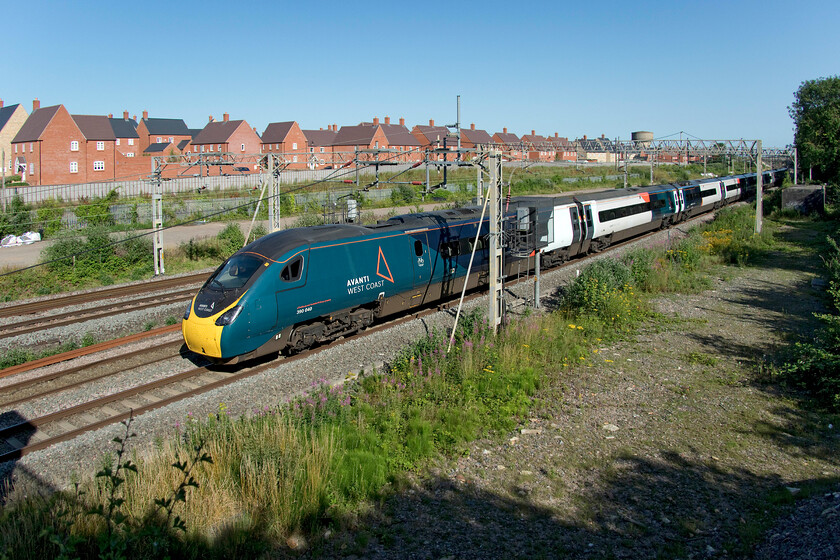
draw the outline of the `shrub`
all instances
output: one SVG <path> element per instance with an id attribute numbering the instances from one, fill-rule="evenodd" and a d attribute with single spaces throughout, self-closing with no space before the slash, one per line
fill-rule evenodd
<path id="1" fill-rule="evenodd" d="M 31 217 L 31 207 L 25 203 L 20 196 L 15 195 L 12 199 L 5 212 L 0 214 L 0 238 L 9 235 L 20 235 L 33 228 Z"/>
<path id="2" fill-rule="evenodd" d="M 64 214 L 64 207 L 56 199 L 50 199 L 41 203 L 36 210 L 37 222 L 39 228 L 43 233 L 43 237 L 52 237 L 63 228 L 62 218 Z"/>
<path id="3" fill-rule="evenodd" d="M 113 189 L 104 197 L 95 197 L 92 199 L 83 199 L 74 211 L 77 217 L 89 226 L 102 226 L 114 224 L 114 219 L 110 211 L 110 206 L 119 196 L 117 191 Z"/>
<path id="4" fill-rule="evenodd" d="M 405 185 L 399 185 L 391 191 L 391 202 L 395 205 L 403 205 L 412 203 L 416 199 L 417 195 L 416 191 L 411 186 Z"/>

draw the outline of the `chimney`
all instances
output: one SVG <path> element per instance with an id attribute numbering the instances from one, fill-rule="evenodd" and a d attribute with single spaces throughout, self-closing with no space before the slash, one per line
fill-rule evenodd
<path id="1" fill-rule="evenodd" d="M 208 118 L 208 122 L 210 123 L 214 122 L 214 118 L 211 114 Z"/>
<path id="2" fill-rule="evenodd" d="M 223 113 L 223 120 L 224 122 L 228 122 L 229 120 L 229 114 L 227 113 Z"/>
<path id="3" fill-rule="evenodd" d="M 258 131 L 257 133 L 257 129 L 258 128 L 254 127 L 253 128 L 254 133 L 258 135 L 259 137 Z"/>
<path id="4" fill-rule="evenodd" d="M 605 137 L 605 136 L 602 132 L 601 138 L 604 139 Z"/>
<path id="5" fill-rule="evenodd" d="M 108 116 L 109 119 L 112 119 L 113 118 L 113 114 L 111 113 L 109 113 Z"/>
<path id="6" fill-rule="evenodd" d="M 531 134 L 533 136 L 535 136 L 535 130 L 532 129 Z"/>
<path id="7" fill-rule="evenodd" d="M 132 119 L 136 121 L 137 120 L 137 116 L 135 115 L 134 114 L 132 118 L 134 118 Z"/>
<path id="8" fill-rule="evenodd" d="M 148 112 L 149 111 L 145 110 L 142 112 L 143 118 L 143 120 L 147 120 L 148 118 Z"/>
<path id="9" fill-rule="evenodd" d="M 124 110 L 123 115 L 123 119 L 127 121 L 128 119 L 129 121 L 129 114 L 127 110 Z"/>
<path id="10" fill-rule="evenodd" d="M 475 124 L 473 123 L 471 123 L 470 128 L 471 130 L 475 130 Z"/>
<path id="11" fill-rule="evenodd" d="M 434 121 L 435 120 L 431 119 L 429 121 L 429 126 L 431 127 L 435 126 Z"/>
<path id="12" fill-rule="evenodd" d="M 384 124 L 389 125 L 390 125 L 390 117 L 388 116 L 386 116 L 384 120 Z"/>
<path id="13" fill-rule="evenodd" d="M 508 132 L 508 130 L 505 126 L 503 129 L 503 134 L 507 134 Z"/>
<path id="14" fill-rule="evenodd" d="M 40 102 L 36 97 L 33 101 L 33 112 L 39 109 L 40 107 Z"/>
<path id="15" fill-rule="evenodd" d="M 587 140 L 587 135 L 583 135 L 583 139 L 584 141 Z"/>
<path id="16" fill-rule="evenodd" d="M 406 118 L 402 117 L 399 120 L 400 127 L 401 126 L 405 126 L 405 119 Z M 2 102 L 0 99 L 0 108 L 2 103 Z"/>
<path id="17" fill-rule="evenodd" d="M 0 108 L 3 108 L 4 107 L 4 103 L 2 99 L 0 99 Z"/>
<path id="18" fill-rule="evenodd" d="M 555 131 L 554 137 L 557 138 L 559 137 L 558 133 L 556 132 Z"/>
<path id="19" fill-rule="evenodd" d="M 379 119 L 378 117 L 374 117 L 373 120 L 373 125 L 379 125 Z"/>

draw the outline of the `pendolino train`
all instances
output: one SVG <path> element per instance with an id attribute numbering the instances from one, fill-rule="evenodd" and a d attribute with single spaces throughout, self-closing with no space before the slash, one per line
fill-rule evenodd
<path id="1" fill-rule="evenodd" d="M 481 218 L 481 208 L 472 207 L 397 216 L 371 226 L 344 224 L 290 229 L 269 234 L 247 245 L 224 262 L 203 285 L 185 312 L 182 330 L 188 349 L 218 362 L 232 363 L 279 351 L 294 352 L 362 330 L 379 318 L 444 299 L 461 292 L 465 281 L 469 289 L 488 282 L 489 217 Z M 519 197 L 512 199 L 504 217 L 505 274 L 529 270 L 537 253 L 547 267 L 581 254 L 599 251 L 614 243 L 645 232 L 667 227 L 696 215 L 755 195 L 756 177 L 755 173 L 674 184 L 555 196 Z M 762 181 L 767 188 L 781 185 L 786 169 L 763 172 Z M 469 261 L 476 243 L 474 262 L 467 279 Z"/>

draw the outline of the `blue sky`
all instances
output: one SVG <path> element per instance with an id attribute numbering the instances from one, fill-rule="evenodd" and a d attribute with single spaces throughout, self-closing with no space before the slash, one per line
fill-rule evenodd
<path id="1" fill-rule="evenodd" d="M 377 117 L 406 118 L 407 125 L 455 122 L 456 95 L 461 95 L 462 126 L 472 123 L 492 134 L 504 127 L 518 134 L 531 133 L 628 138 L 632 130 L 651 130 L 659 138 L 683 131 L 697 138 L 761 138 L 768 147 L 792 143 L 792 123 L 786 110 L 802 80 L 840 74 L 840 2 L 731 1 L 549 2 L 299 2 L 31 2 L 12 4 L 4 0 L 4 13 L 27 12 L 16 25 L 5 25 L 0 40 L 5 59 L 0 97 L 6 104 L 21 103 L 30 111 L 33 97 L 46 106 L 63 103 L 72 114 L 140 114 L 146 109 L 152 117 L 183 118 L 191 128 L 202 128 L 210 115 L 244 119 L 261 132 L 269 122 L 297 120 L 303 128 L 356 124 Z"/>

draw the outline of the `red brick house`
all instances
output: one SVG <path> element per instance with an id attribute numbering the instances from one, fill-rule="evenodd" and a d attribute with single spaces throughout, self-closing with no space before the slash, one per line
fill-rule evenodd
<path id="1" fill-rule="evenodd" d="M 310 169 L 316 169 L 336 164 L 333 157 L 333 145 L 337 132 L 337 124 L 331 124 L 326 129 L 312 130 L 303 130 L 306 140 L 308 154 L 307 159 L 307 164 Z"/>
<path id="2" fill-rule="evenodd" d="M 553 137 L 548 137 L 548 141 L 554 146 L 555 152 L 555 161 L 577 161 L 577 148 L 571 143 L 570 143 L 567 137 L 560 137 L 556 131 Z"/>
<path id="3" fill-rule="evenodd" d="M 525 159 L 526 155 L 523 143 L 517 135 L 513 133 L 509 133 L 507 128 L 505 127 L 502 132 L 495 133 L 492 138 L 497 148 L 503 152 L 504 156 L 510 160 L 516 161 Z"/>
<path id="4" fill-rule="evenodd" d="M 411 129 L 411 133 L 420 143 L 422 148 L 443 146 L 443 139 L 449 135 L 449 129 L 444 126 L 436 126 L 434 120 L 430 118 L 429 125 L 416 125 Z M 451 142 L 447 141 L 448 145 Z"/>
<path id="5" fill-rule="evenodd" d="M 377 155 L 369 153 L 359 154 L 359 160 L 383 160 L 404 162 L 421 160 L 420 143 L 409 131 L 401 117 L 399 125 L 390 124 L 390 117 L 385 117 L 385 122 L 380 124 L 379 119 L 375 117 L 372 123 L 361 123 L 355 126 L 344 126 L 339 129 L 333 142 L 333 150 L 337 165 L 352 160 L 356 149 L 363 150 L 390 150 L 395 153 Z"/>
<path id="6" fill-rule="evenodd" d="M 33 185 L 87 182 L 86 143 L 83 134 L 65 107 L 60 105 L 41 108 L 39 100 L 34 100 L 33 111 L 12 141 L 13 169 L 25 176 L 24 180 Z"/>
<path id="7" fill-rule="evenodd" d="M 183 120 L 183 119 L 159 118 L 149 118 L 148 111 L 144 110 L 142 114 L 142 118 L 136 128 L 139 139 L 139 148 L 138 153 L 144 152 L 151 144 L 167 142 L 178 145 L 185 140 L 189 141 L 192 140 L 192 133 Z M 123 116 L 128 116 L 125 112 Z"/>
<path id="8" fill-rule="evenodd" d="M 307 137 L 300 128 L 296 121 L 270 123 L 266 128 L 261 137 L 261 152 L 282 154 L 290 169 L 303 169 L 307 167 L 308 160 L 307 151 Z"/>
<path id="9" fill-rule="evenodd" d="M 524 144 L 527 151 L 527 159 L 532 161 L 549 162 L 554 161 L 556 156 L 556 151 L 555 146 L 544 137 L 540 135 L 536 135 L 533 129 L 530 135 L 524 135 L 520 138 Z"/>
<path id="10" fill-rule="evenodd" d="M 460 129 L 461 139 L 461 147 L 471 149 L 491 149 L 494 145 L 494 139 L 484 130 L 475 128 L 475 124 L 473 122 L 468 129 Z"/>
<path id="11" fill-rule="evenodd" d="M 262 142 L 258 134 L 248 124 L 245 120 L 229 120 L 229 115 L 225 113 L 222 121 L 211 121 L 197 134 L 192 139 L 189 148 L 193 153 L 214 152 L 224 152 L 239 155 L 260 153 L 261 144 Z"/>
<path id="12" fill-rule="evenodd" d="M 123 111 L 123 119 L 115 118 L 111 115 L 108 116 L 110 124 L 115 136 L 115 147 L 118 153 L 126 157 L 135 157 L 140 153 L 139 140 L 139 136 L 137 130 L 138 125 L 135 119 L 129 118 L 128 111 Z"/>

